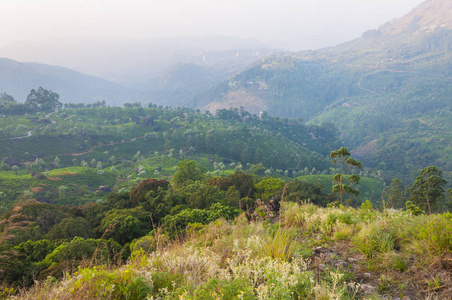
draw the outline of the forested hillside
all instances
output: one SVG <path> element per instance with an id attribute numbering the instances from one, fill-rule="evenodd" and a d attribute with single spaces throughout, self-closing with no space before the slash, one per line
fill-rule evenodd
<path id="1" fill-rule="evenodd" d="M 0 59 L 0 299 L 144 299 L 257 299 L 452 299 L 452 4 L 445 0 L 428 0 L 405 16 L 363 34 L 359 39 L 331 48 L 312 51 L 288 52 L 261 57 L 274 50 L 248 50 L 246 40 L 217 38 L 192 40 L 162 39 L 141 44 L 151 48 L 134 49 L 133 43 L 111 53 L 155 53 L 154 57 L 123 57 L 133 63 L 121 72 L 112 64 L 109 76 L 120 78 L 143 93 L 63 68 Z M 228 43 L 244 45 L 239 52 L 228 47 Z M 239 71 L 244 64 L 258 58 L 254 63 Z M 103 71 L 96 66 L 84 65 L 98 72 Z M 194 45 L 186 51 L 181 45 Z"/>
<path id="2" fill-rule="evenodd" d="M 449 6 L 448 1 L 427 1 L 405 17 L 363 34 L 361 38 L 332 48 L 276 55 L 258 62 L 214 88 L 193 98 L 193 105 L 214 111 L 219 108 L 236 107 L 242 106 L 256 113 L 263 111 L 273 116 L 301 119 L 310 124 L 332 123 L 338 128 L 343 142 L 368 166 L 385 170 L 388 175 L 387 180 L 394 176 L 400 177 L 406 182 L 413 180 L 418 170 L 430 165 L 438 165 L 443 169 L 447 178 L 451 178 L 451 108 L 452 78 L 450 73 L 452 64 L 452 39 L 450 14 L 445 13 Z M 412 22 L 411 27 L 405 24 Z M 432 25 L 426 26 L 429 21 Z"/>
<path id="3" fill-rule="evenodd" d="M 0 118 L 1 125 L 0 134 L 2 141 L 0 145 L 2 170 L 7 171 L 2 178 L 4 191 L 3 204 L 7 205 L 26 190 L 34 188 L 39 201 L 64 204 L 80 204 L 96 200 L 99 186 L 106 185 L 111 188 L 120 189 L 148 177 L 158 178 L 172 176 L 177 161 L 189 158 L 198 160 L 208 172 L 218 175 L 229 170 L 246 170 L 259 175 L 271 174 L 277 176 L 294 177 L 311 174 L 330 174 L 329 152 L 339 146 L 337 134 L 332 126 L 306 126 L 296 120 L 269 117 L 260 118 L 243 110 L 219 110 L 215 116 L 184 108 L 158 107 L 152 104 L 142 108 L 140 103 L 126 103 L 127 108 L 111 108 L 100 102 L 93 104 L 65 104 L 66 109 L 53 112 L 53 108 L 61 107 L 56 93 L 40 88 L 23 105 L 3 94 L 2 112 L 9 113 Z M 374 191 L 377 196 L 383 187 L 381 183 L 378 191 Z M 44 183 L 39 180 L 45 177 L 49 179 Z"/>

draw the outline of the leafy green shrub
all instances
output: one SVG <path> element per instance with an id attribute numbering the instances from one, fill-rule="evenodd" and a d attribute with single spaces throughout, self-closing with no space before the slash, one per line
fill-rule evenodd
<path id="1" fill-rule="evenodd" d="M 328 214 L 327 218 L 326 223 L 328 227 L 332 227 L 336 222 L 338 218 L 339 217 L 335 214 L 332 213 Z"/>
<path id="2" fill-rule="evenodd" d="M 361 203 L 361 209 L 366 210 L 373 210 L 373 206 L 371 202 L 369 201 L 371 200 L 366 200 L 365 202 Z"/>
<path id="3" fill-rule="evenodd" d="M 105 232 L 107 237 L 110 237 L 121 244 L 125 244 L 133 240 L 134 238 L 138 238 L 147 234 L 151 229 L 151 224 L 148 212 L 138 206 L 130 209 L 113 209 L 108 211 L 102 220 L 98 230 L 100 234 Z"/>
<path id="4" fill-rule="evenodd" d="M 56 240 L 71 240 L 76 236 L 84 238 L 94 238 L 94 233 L 92 227 L 86 219 L 79 217 L 75 218 L 65 218 L 59 223 L 52 227 L 52 228 L 46 236 L 46 238 L 53 241 Z"/>
<path id="5" fill-rule="evenodd" d="M 426 213 L 422 210 L 416 205 L 412 202 L 411 201 L 407 201 L 405 204 L 406 206 L 406 210 L 410 212 L 415 216 L 416 216 Z"/>
<path id="6" fill-rule="evenodd" d="M 239 212 L 236 208 L 219 203 L 215 203 L 208 209 L 208 213 L 207 216 L 210 222 L 220 218 L 224 218 L 228 220 L 230 220 L 237 216 Z"/>
<path id="7" fill-rule="evenodd" d="M 146 253 L 148 253 L 156 250 L 157 244 L 157 242 L 152 235 L 147 235 L 135 240 L 130 244 L 130 248 L 131 252 L 139 251 L 143 251 Z"/>
<path id="8" fill-rule="evenodd" d="M 166 197 L 166 192 L 169 187 L 169 182 L 165 180 L 144 179 L 138 186 L 131 190 L 129 194 L 130 198 L 129 199 L 132 207 L 141 206 L 146 210 L 151 211 L 155 223 L 159 223 L 161 219 L 168 213 L 172 205 L 171 201 Z"/>
<path id="9" fill-rule="evenodd" d="M 186 209 L 181 211 L 175 215 L 168 215 L 163 218 L 163 224 L 165 225 L 165 229 L 169 232 L 170 236 L 173 236 L 184 229 L 190 224 L 196 223 L 207 224 L 220 218 L 231 219 L 238 215 L 239 211 L 235 208 L 219 203 L 214 203 L 208 210 L 196 209 Z"/>
<path id="10" fill-rule="evenodd" d="M 86 239 L 86 240 L 80 237 L 76 237 L 70 242 L 65 242 L 56 248 L 49 254 L 45 257 L 44 262 L 45 264 L 50 265 L 54 263 L 59 263 L 73 260 L 94 259 L 98 262 L 103 263 L 107 263 L 117 259 L 121 249 L 120 245 L 111 239 L 107 240 Z"/>
<path id="11" fill-rule="evenodd" d="M 79 269 L 79 271 L 73 275 L 74 280 L 69 290 L 71 294 L 79 298 L 114 299 L 146 299 L 153 291 L 152 283 L 143 277 L 138 276 L 132 269 L 128 268 L 124 270 L 119 269 L 113 270 L 108 270 L 104 267 L 92 267 L 94 268 Z"/>
<path id="12" fill-rule="evenodd" d="M 45 239 L 36 241 L 29 240 L 18 245 L 12 248 L 16 250 L 21 254 L 26 255 L 26 260 L 34 262 L 38 262 L 42 260 L 57 247 L 48 240 Z"/>
<path id="13" fill-rule="evenodd" d="M 338 215 L 337 218 L 341 223 L 349 225 L 356 224 L 357 222 L 357 221 L 353 213 L 354 212 L 345 212 L 343 213 Z"/>
<path id="14" fill-rule="evenodd" d="M 155 295 L 166 293 L 167 294 L 171 293 L 175 288 L 176 285 L 180 285 L 183 279 L 183 278 L 182 274 L 174 274 L 170 272 L 153 272 L 151 277 L 152 279 L 152 288 L 153 286 L 152 294 Z"/>

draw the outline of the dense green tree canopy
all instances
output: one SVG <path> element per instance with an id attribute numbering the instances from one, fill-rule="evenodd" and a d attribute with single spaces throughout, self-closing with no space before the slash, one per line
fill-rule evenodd
<path id="1" fill-rule="evenodd" d="M 177 165 L 177 170 L 173 177 L 173 182 L 176 187 L 186 184 L 192 183 L 196 181 L 199 181 L 203 179 L 203 170 L 199 167 L 197 165 L 195 161 L 191 160 L 183 160 L 185 161 L 180 161 Z"/>
<path id="2" fill-rule="evenodd" d="M 294 179 L 296 180 L 291 180 L 287 186 L 285 193 L 284 200 L 289 201 L 297 202 L 301 201 L 306 202 L 310 202 L 320 206 L 325 206 L 329 203 L 333 201 L 334 197 L 330 194 L 323 192 L 321 186 L 299 181 L 300 180 Z M 282 194 L 282 190 L 279 192 Z"/>
<path id="3" fill-rule="evenodd" d="M 113 209 L 107 212 L 104 218 L 103 218 L 99 229 L 108 237 L 110 237 L 120 244 L 124 244 L 131 241 L 136 238 L 146 235 L 152 228 L 152 222 L 150 213 L 144 210 L 140 207 L 136 207 L 131 209 Z"/>
<path id="4" fill-rule="evenodd" d="M 435 166 L 431 166 L 423 169 L 418 176 L 410 189 L 410 200 L 417 205 L 423 210 L 428 211 L 435 211 L 440 208 L 444 205 L 445 195 L 445 186 L 448 182 L 442 178 L 442 171 Z"/>
<path id="5" fill-rule="evenodd" d="M 25 104 L 26 105 L 34 109 L 39 108 L 44 110 L 48 110 L 62 107 L 62 103 L 59 100 L 59 95 L 51 90 L 47 90 L 39 86 L 38 90 L 32 89 L 26 99 Z"/>
<path id="6" fill-rule="evenodd" d="M 217 186 L 223 191 L 228 191 L 229 188 L 233 186 L 239 191 L 241 198 L 246 197 L 250 197 L 254 193 L 255 189 L 254 184 L 254 180 L 252 175 L 243 172 L 237 171 L 232 174 L 226 177 L 213 177 L 207 180 L 206 185 Z"/>
<path id="7" fill-rule="evenodd" d="M 59 223 L 52 227 L 52 228 L 46 236 L 47 239 L 52 240 L 71 240 L 75 237 L 92 238 L 94 237 L 94 232 L 89 222 L 85 219 L 81 217 L 74 218 L 73 217 L 64 219 Z"/>
<path id="8" fill-rule="evenodd" d="M 0 104 L 3 105 L 13 104 L 17 103 L 15 99 L 10 95 L 5 92 L 4 92 L 0 94 Z"/>
<path id="9" fill-rule="evenodd" d="M 403 208 L 404 206 L 405 194 L 403 190 L 402 185 L 399 179 L 398 178 L 394 178 L 389 186 L 385 188 L 384 195 L 387 200 L 388 200 L 389 204 L 392 208 Z"/>

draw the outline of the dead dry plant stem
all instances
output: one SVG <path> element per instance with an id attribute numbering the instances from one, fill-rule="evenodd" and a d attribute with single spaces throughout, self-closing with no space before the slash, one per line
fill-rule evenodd
<path id="1" fill-rule="evenodd" d="M 426 198 L 428 206 L 429 211 L 429 215 L 431 215 L 431 208 L 429 198 L 427 194 L 426 197 Z"/>
<path id="2" fill-rule="evenodd" d="M 156 229 L 156 226 L 154 222 L 152 217 L 152 213 L 151 212 L 150 216 L 152 227 L 152 228 Z"/>
<path id="3" fill-rule="evenodd" d="M 287 186 L 288 186 L 288 183 L 286 183 L 284 187 L 283 192 L 281 198 L 280 208 L 279 213 L 279 220 L 281 223 L 282 217 L 282 206 L 284 199 L 285 194 Z"/>
<path id="4" fill-rule="evenodd" d="M 100 244 L 104 238 L 107 233 L 108 232 L 114 228 L 117 222 L 115 221 L 113 221 L 105 230 L 103 234 L 99 240 L 99 241 L 94 252 L 90 262 L 89 267 L 92 267 L 94 262 L 95 257 L 99 248 Z"/>

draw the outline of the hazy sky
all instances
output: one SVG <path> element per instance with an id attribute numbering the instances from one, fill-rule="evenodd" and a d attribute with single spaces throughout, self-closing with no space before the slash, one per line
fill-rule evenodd
<path id="1" fill-rule="evenodd" d="M 210 35 L 226 35 L 246 38 L 254 37 L 264 41 L 280 40 L 290 42 L 311 36 L 331 36 L 331 42 L 343 41 L 360 36 L 363 31 L 376 28 L 387 21 L 405 14 L 422 2 L 421 0 L 313 0 L 309 1 L 301 0 L 151 0 L 0 0 L 0 45 L 16 41 L 35 39 L 48 39 L 60 37 L 98 36 L 144 38 L 181 35 L 205 36 Z"/>

